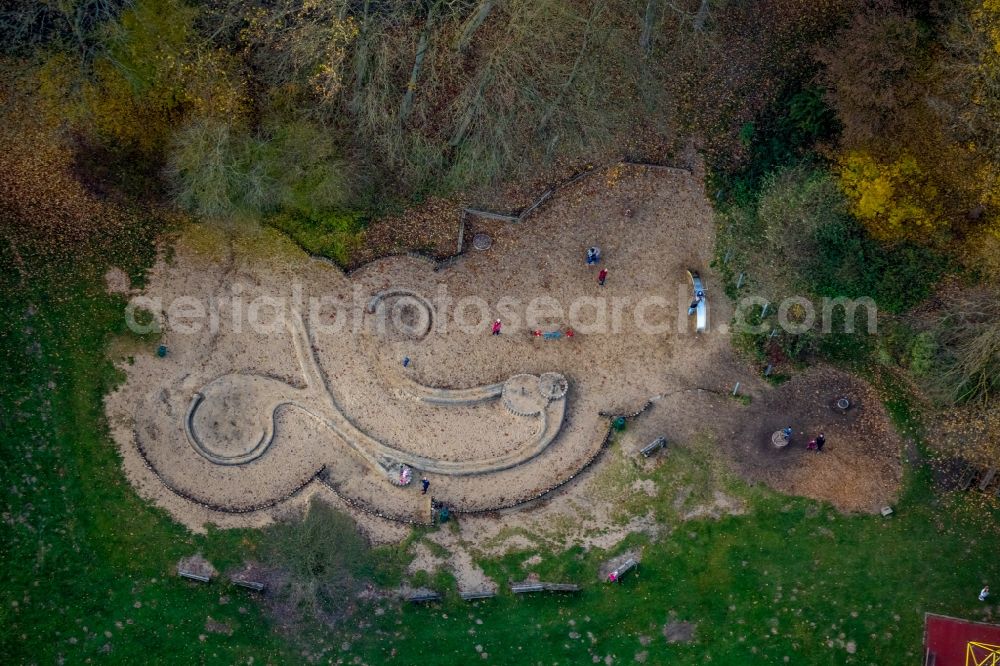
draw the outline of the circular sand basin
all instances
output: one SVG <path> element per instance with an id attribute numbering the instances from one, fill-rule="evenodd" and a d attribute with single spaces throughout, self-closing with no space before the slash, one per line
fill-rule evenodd
<path id="1" fill-rule="evenodd" d="M 788 445 L 790 440 L 786 438 L 782 430 L 778 430 L 773 433 L 771 439 L 771 444 L 776 448 L 783 448 Z"/>
<path id="2" fill-rule="evenodd" d="M 399 289 L 386 291 L 376 295 L 369 307 L 369 312 L 376 315 L 375 325 L 377 333 L 399 339 L 419 340 L 425 337 L 430 331 L 433 321 L 432 305 L 421 296 L 408 290 Z"/>
<path id="3" fill-rule="evenodd" d="M 259 375 L 232 374 L 219 378 L 205 386 L 194 397 L 188 410 L 186 426 L 189 440 L 199 453 L 216 464 L 227 465 L 245 464 L 261 456 L 271 442 L 274 430 L 274 411 L 294 389 L 279 380 Z"/>
<path id="4" fill-rule="evenodd" d="M 539 378 L 530 374 L 519 374 L 511 377 L 505 382 L 502 391 L 502 400 L 505 407 L 511 413 L 521 416 L 533 416 L 542 412 L 550 400 L 541 394 Z"/>
<path id="5" fill-rule="evenodd" d="M 568 382 L 562 374 L 550 372 L 541 374 L 538 383 L 539 391 L 543 397 L 550 401 L 559 399 L 565 396 L 568 390 Z"/>

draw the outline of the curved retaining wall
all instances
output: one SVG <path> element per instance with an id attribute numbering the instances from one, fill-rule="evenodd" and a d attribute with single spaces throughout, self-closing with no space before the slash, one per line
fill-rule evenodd
<path id="1" fill-rule="evenodd" d="M 313 481 L 317 481 L 351 507 L 382 519 L 413 525 L 431 525 L 434 520 L 422 520 L 385 511 L 341 493 L 329 479 L 325 464 L 284 496 L 260 504 L 243 506 L 218 504 L 193 495 L 178 488 L 156 470 L 150 462 L 137 433 L 133 430 L 133 441 L 145 466 L 165 488 L 175 495 L 209 510 L 229 514 L 244 514 L 272 508 L 298 495 Z M 611 423 L 618 418 L 633 419 L 647 410 L 654 404 L 649 400 L 641 409 L 629 414 L 615 414 L 601 413 L 610 423 L 600 446 L 575 472 L 559 482 L 535 494 L 491 507 L 471 510 L 449 507 L 455 514 L 482 515 L 502 511 L 545 499 L 579 477 L 595 464 L 610 445 L 614 432 Z"/>
<path id="2" fill-rule="evenodd" d="M 137 431 L 133 428 L 133 441 L 146 469 L 152 473 L 167 490 L 176 495 L 201 507 L 222 513 L 237 514 L 250 513 L 271 508 L 296 496 L 307 486 L 325 472 L 325 465 L 303 480 L 290 491 L 281 497 L 255 504 L 247 505 L 235 505 L 219 504 L 194 495 L 178 488 L 158 471 L 151 463 Z"/>
<path id="3" fill-rule="evenodd" d="M 250 513 L 271 508 L 300 494 L 304 488 L 314 481 L 321 483 L 349 506 L 381 518 L 409 524 L 428 524 L 427 522 L 390 514 L 340 493 L 329 479 L 324 465 L 282 497 L 257 504 L 244 506 L 222 505 L 195 496 L 176 487 L 152 465 L 135 429 L 133 427 L 133 441 L 145 467 L 154 475 L 165 488 L 175 495 L 209 510 L 231 514 Z M 556 484 L 533 495 L 492 507 L 467 511 L 455 508 L 454 513 L 479 514 L 493 513 L 545 499 L 587 471 L 603 454 L 610 444 L 614 432 L 611 422 L 618 418 L 633 419 L 654 404 L 649 400 L 641 409 L 629 414 L 612 414 L 601 412 L 601 416 L 609 419 L 609 426 L 600 446 L 575 472 Z M 584 170 L 547 189 L 530 205 L 524 208 L 515 216 L 501 215 L 520 223 L 538 209 L 559 190 L 615 164 L 663 170 L 681 175 L 691 175 L 690 170 L 663 165 L 640 163 L 623 159 L 615 162 Z M 347 277 L 368 264 L 392 256 L 406 256 L 428 262 L 434 271 L 445 269 L 465 254 L 464 247 L 459 247 L 457 252 L 450 255 L 434 256 L 421 252 L 410 251 L 377 258 L 343 271 Z M 344 270 L 329 258 L 311 253 L 290 235 L 292 242 L 313 259 Z M 190 420 L 197 406 L 194 399 L 185 416 L 184 428 L 190 432 Z M 496 390 L 498 395 L 502 384 L 477 389 Z M 463 226 L 467 210 L 463 208 L 460 214 L 460 222 Z M 472 209 L 469 214 L 483 213 Z M 431 397 L 427 402 L 435 402 Z M 444 391 L 449 389 L 430 389 Z"/>

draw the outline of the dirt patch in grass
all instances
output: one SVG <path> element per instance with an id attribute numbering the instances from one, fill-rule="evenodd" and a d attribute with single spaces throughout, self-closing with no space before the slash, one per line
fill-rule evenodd
<path id="1" fill-rule="evenodd" d="M 209 616 L 207 616 L 205 624 L 205 631 L 208 633 L 222 634 L 230 637 L 233 633 L 233 629 L 231 625 L 227 623 L 218 621 Z"/>
<path id="2" fill-rule="evenodd" d="M 680 621 L 670 621 L 663 626 L 663 635 L 668 643 L 690 642 L 694 641 L 697 628 L 697 624 L 692 622 Z"/>
<path id="3" fill-rule="evenodd" d="M 739 515 L 745 512 L 745 507 L 743 502 L 737 498 L 730 496 L 723 492 L 718 490 L 714 490 L 711 501 L 706 503 L 697 505 L 681 514 L 684 520 L 689 520 L 705 518 L 710 518 L 717 519 L 725 515 Z"/>
<path id="4" fill-rule="evenodd" d="M 178 575 L 181 571 L 200 576 L 205 576 L 211 578 L 217 574 L 216 568 L 199 553 L 192 556 L 180 559 L 177 564 Z"/>
<path id="5" fill-rule="evenodd" d="M 829 367 L 816 367 L 796 376 L 781 386 L 762 394 L 746 412 L 746 418 L 739 425 L 739 433 L 722 440 L 733 456 L 740 475 L 752 482 L 763 482 L 780 491 L 827 501 L 842 511 L 875 512 L 895 499 L 902 477 L 901 453 L 902 440 L 892 427 L 889 416 L 876 392 L 862 380 Z M 775 448 L 771 442 L 772 433 L 787 426 L 793 427 L 792 443 L 783 448 Z M 807 450 L 807 443 L 820 433 L 825 433 L 826 445 L 822 452 Z M 852 406 L 845 412 L 835 409 L 834 402 L 841 397 L 848 397 Z"/>
<path id="6" fill-rule="evenodd" d="M 129 292 L 131 288 L 129 276 L 121 269 L 116 267 L 112 267 L 105 273 L 104 278 L 106 287 L 109 293 L 120 293 L 124 294 Z"/>

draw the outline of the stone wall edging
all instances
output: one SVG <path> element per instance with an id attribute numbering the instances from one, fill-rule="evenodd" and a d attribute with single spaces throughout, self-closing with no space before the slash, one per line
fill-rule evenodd
<path id="1" fill-rule="evenodd" d="M 286 501 L 299 494 L 325 471 L 325 464 L 290 491 L 281 497 L 256 504 L 244 506 L 226 505 L 207 501 L 177 487 L 162 474 L 156 468 L 150 461 L 145 448 L 141 443 L 137 430 L 133 428 L 133 441 L 146 469 L 151 472 L 164 487 L 177 496 L 201 507 L 221 513 L 232 514 L 242 514 L 251 513 L 272 508 Z"/>
<path id="2" fill-rule="evenodd" d="M 135 427 L 133 427 L 133 442 L 145 466 L 165 488 L 177 496 L 204 508 L 225 514 L 245 514 L 272 508 L 296 496 L 315 480 L 321 483 L 349 506 L 381 518 L 414 525 L 424 525 L 428 523 L 380 511 L 364 502 L 348 497 L 340 492 L 327 477 L 325 464 L 284 496 L 269 501 L 243 507 L 229 506 L 208 502 L 176 487 L 152 465 Z M 530 204 L 519 211 L 516 216 L 462 207 L 459 214 L 460 236 L 464 234 L 464 221 L 467 214 L 486 214 L 494 218 L 522 222 L 540 208 L 560 190 L 576 183 L 608 167 L 619 165 L 657 169 L 680 175 L 691 175 L 691 170 L 665 165 L 637 162 L 622 158 L 602 165 L 591 166 L 548 188 Z M 572 481 L 592 467 L 610 445 L 614 432 L 612 422 L 618 418 L 633 419 L 651 407 L 653 402 L 648 400 L 645 405 L 632 414 L 611 414 L 601 411 L 599 415 L 609 419 L 608 429 L 600 446 L 577 471 L 550 487 L 529 497 L 519 499 L 488 508 L 463 511 L 455 508 L 454 513 L 479 515 L 503 511 L 545 498 Z M 467 254 L 463 246 L 455 254 L 440 256 L 434 256 L 422 251 L 407 251 L 375 258 L 345 270 L 327 257 L 312 253 L 286 233 L 311 259 L 329 264 L 342 271 L 348 278 L 356 272 L 377 261 L 395 256 L 405 256 L 429 263 L 436 272 L 448 267 Z"/>

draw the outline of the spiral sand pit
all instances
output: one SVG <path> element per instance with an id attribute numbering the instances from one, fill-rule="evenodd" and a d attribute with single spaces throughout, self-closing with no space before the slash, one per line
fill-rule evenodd
<path id="1" fill-rule="evenodd" d="M 164 303 L 166 357 L 156 357 L 155 348 L 120 366 L 128 379 L 107 400 L 107 413 L 129 477 L 142 493 L 194 529 L 209 521 L 226 526 L 255 525 L 317 493 L 364 512 L 400 521 L 429 521 L 431 497 L 458 512 L 489 511 L 530 501 L 562 485 L 599 460 L 613 414 L 631 414 L 655 397 L 703 387 L 722 391 L 736 378 L 751 390 L 762 390 L 731 355 L 726 335 L 693 336 L 686 327 L 687 268 L 697 266 L 711 291 L 718 282 L 709 267 L 713 245 L 710 209 L 695 181 L 680 173 L 633 169 L 609 184 L 601 177 L 580 181 L 553 197 L 525 223 L 494 228 L 490 252 L 471 252 L 437 271 L 425 260 L 402 256 L 375 261 L 347 275 L 327 263 L 310 260 L 274 231 L 248 241 L 217 233 L 210 252 L 205 238 L 180 237 L 171 262 L 159 261 L 150 273 L 144 295 Z M 598 296 L 634 303 L 655 294 L 669 305 L 646 309 L 647 331 L 627 309 L 614 330 L 589 332 L 568 319 L 572 303 Z M 689 398 L 671 414 L 671 427 L 724 428 L 741 407 L 734 401 L 719 408 L 699 393 L 685 393 Z M 182 330 L 166 318 L 169 303 L 183 296 L 218 307 L 215 329 Z M 532 337 L 527 304 L 540 295 L 561 305 L 562 313 L 546 312 L 544 325 L 577 330 L 573 339 L 543 343 Z M 598 243 L 614 278 L 603 289 L 596 286 L 595 272 L 580 259 L 583 249 Z M 278 305 L 268 327 L 247 326 L 246 314 L 261 298 Z M 420 484 L 397 485 L 403 464 L 430 481 L 429 495 L 420 494 Z M 604 214 L 638 200 L 649 202 L 630 220 Z M 713 299 L 714 317 L 729 320 L 724 299 Z M 489 322 L 503 317 L 502 335 L 490 335 Z"/>

